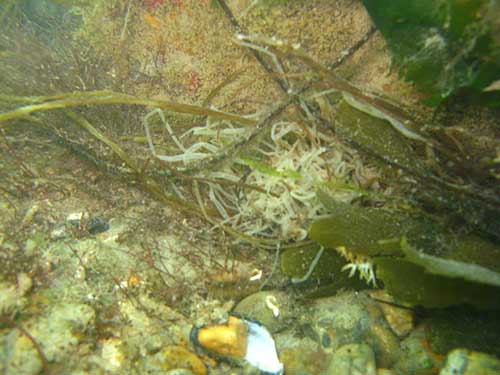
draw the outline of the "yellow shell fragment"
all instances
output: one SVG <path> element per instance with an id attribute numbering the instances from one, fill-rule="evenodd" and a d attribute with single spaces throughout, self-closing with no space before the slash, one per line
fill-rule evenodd
<path id="1" fill-rule="evenodd" d="M 220 356 L 236 358 L 244 358 L 247 350 L 247 338 L 248 328 L 245 323 L 236 317 L 231 316 L 226 324 L 215 325 L 201 328 L 198 330 L 196 339 L 199 346 L 208 352 Z"/>

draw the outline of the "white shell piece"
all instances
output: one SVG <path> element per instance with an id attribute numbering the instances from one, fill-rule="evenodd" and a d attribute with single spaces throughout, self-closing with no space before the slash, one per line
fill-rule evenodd
<path id="1" fill-rule="evenodd" d="M 267 329 L 260 324 L 248 321 L 245 322 L 248 328 L 247 345 L 247 350 L 245 358 L 247 362 L 261 371 L 266 373 L 279 375 L 283 373 L 283 365 L 279 360 L 274 341 Z"/>

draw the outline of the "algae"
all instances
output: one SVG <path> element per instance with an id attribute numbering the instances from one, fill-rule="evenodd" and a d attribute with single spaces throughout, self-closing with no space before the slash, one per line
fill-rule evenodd
<path id="1" fill-rule="evenodd" d="M 366 288 L 366 284 L 361 280 L 350 278 L 347 273 L 341 272 L 341 268 L 346 264 L 346 261 L 341 255 L 334 251 L 330 250 L 326 250 L 321 256 L 320 260 L 307 279 L 303 279 L 307 273 L 318 251 L 318 246 L 312 246 L 300 249 L 290 249 L 283 251 L 280 257 L 282 272 L 296 284 L 314 285 L 316 282 L 320 286 L 319 290 L 309 291 L 308 294 L 317 296 L 322 295 L 333 295 L 339 290 L 347 287 L 358 290 Z M 297 280 L 302 280 L 300 284 Z"/>
<path id="2" fill-rule="evenodd" d="M 420 248 L 437 249 L 440 245 L 439 241 L 441 234 L 436 223 L 424 217 L 415 217 L 401 211 L 375 208 L 361 207 L 333 200 L 323 193 L 319 193 L 327 205 L 329 214 L 313 222 L 309 230 L 309 235 L 311 239 L 328 248 L 345 247 L 348 251 L 352 251 L 362 256 L 401 255 L 400 238 L 405 236 L 411 244 L 415 244 Z"/>
<path id="3" fill-rule="evenodd" d="M 342 101 L 337 107 L 335 122 L 335 129 L 337 133 L 346 138 L 350 139 L 367 148 L 383 158 L 391 160 L 412 170 L 424 172 L 424 165 L 420 157 L 410 145 L 405 137 L 393 128 L 389 122 L 375 117 L 361 111 Z"/>
<path id="4" fill-rule="evenodd" d="M 420 218 L 392 210 L 365 208 L 328 199 L 328 207 L 331 214 L 314 222 L 310 228 L 310 237 L 323 246 L 337 250 L 345 257 L 356 264 L 360 257 L 368 257 L 376 268 L 376 277 L 383 281 L 384 288 L 401 302 L 428 307 L 444 307 L 463 303 L 486 308 L 499 308 L 498 296 L 500 283 L 497 263 L 489 263 L 493 254 L 498 254 L 498 247 L 483 239 L 472 236 L 455 236 L 447 233 L 443 227 L 425 218 Z M 352 269 L 363 272 L 359 264 Z M 477 264 L 486 264 L 489 269 Z M 485 249 L 484 253 L 480 252 L 481 247 Z M 475 250 L 472 254 L 471 247 Z"/>
<path id="5" fill-rule="evenodd" d="M 483 308 L 499 308 L 498 296 L 500 292 L 499 286 L 500 274 L 492 270 L 474 264 L 460 262 L 455 260 L 439 258 L 414 249 L 402 238 L 401 248 L 406 257 L 402 259 L 392 258 L 376 258 L 375 263 L 377 267 L 377 277 L 384 281 L 384 285 L 388 292 L 402 301 L 415 305 L 421 305 L 427 307 L 444 307 L 463 303 Z M 481 254 L 476 252 L 476 258 L 480 258 Z"/>
<path id="6" fill-rule="evenodd" d="M 399 65 L 401 73 L 407 79 L 415 83 L 418 88 L 427 95 L 426 103 L 435 106 L 451 96 L 468 91 L 480 103 L 499 106 L 498 92 L 484 92 L 483 90 L 499 78 L 498 71 L 500 66 L 498 58 L 499 46 L 493 33 L 494 25 L 486 14 L 499 12 L 494 2 L 446 0 L 442 1 L 421 1 L 405 4 L 401 2 L 383 1 L 378 2 L 362 1 L 386 40 L 393 55 L 395 64 Z"/>
<path id="7" fill-rule="evenodd" d="M 429 255 L 415 249 L 410 246 L 405 238 L 402 239 L 401 247 L 406 259 L 415 264 L 424 267 L 426 271 L 431 274 L 445 276 L 451 278 L 459 278 L 478 283 L 500 287 L 500 273 L 488 269 L 471 263 L 466 263 L 448 259 L 443 259 L 435 256 Z M 482 256 L 482 254 L 477 254 L 478 258 Z M 480 240 L 476 238 L 476 243 Z"/>
<path id="8" fill-rule="evenodd" d="M 414 306 L 418 305 L 429 308 L 447 307 L 452 305 L 467 304 L 487 309 L 493 308 L 498 309 L 500 305 L 498 298 L 499 289 L 493 286 L 470 282 L 459 278 L 450 278 L 427 273 L 425 268 L 404 259 L 380 257 L 374 260 L 376 266 L 377 278 L 383 281 L 385 290 L 399 301 Z"/>

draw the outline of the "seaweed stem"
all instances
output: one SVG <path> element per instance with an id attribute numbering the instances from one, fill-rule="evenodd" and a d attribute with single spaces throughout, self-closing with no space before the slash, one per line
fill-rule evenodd
<path id="1" fill-rule="evenodd" d="M 86 105 L 123 104 L 130 105 L 149 106 L 181 113 L 203 116 L 210 116 L 219 119 L 233 121 L 246 125 L 254 125 L 257 121 L 236 115 L 193 105 L 180 103 L 163 100 L 155 100 L 107 91 L 92 91 L 90 92 L 70 93 L 57 96 L 58 99 L 41 103 L 24 106 L 8 112 L 0 113 L 0 127 L 6 122 L 15 119 L 22 118 L 35 112 L 67 108 Z"/>
<path id="2" fill-rule="evenodd" d="M 125 35 L 129 19 L 130 10 L 131 6 L 131 0 L 128 0 L 128 3 L 126 13 L 122 30 L 120 36 L 120 40 L 124 40 Z"/>

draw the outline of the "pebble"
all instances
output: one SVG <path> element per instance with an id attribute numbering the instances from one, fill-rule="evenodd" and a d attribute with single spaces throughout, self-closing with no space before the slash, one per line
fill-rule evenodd
<path id="1" fill-rule="evenodd" d="M 141 373 L 149 374 L 150 373 L 162 373 L 162 371 L 168 371 L 169 375 L 171 371 L 190 370 L 187 374 L 202 375 L 207 375 L 208 372 L 206 367 L 202 360 L 195 354 L 182 346 L 176 345 L 168 345 L 159 352 L 153 355 L 147 356 L 141 359 L 139 366 Z M 176 372 L 180 375 L 183 372 Z"/>
<path id="2" fill-rule="evenodd" d="M 234 312 L 243 316 L 257 320 L 266 327 L 271 334 L 279 331 L 288 326 L 290 321 L 293 317 L 293 306 L 288 293 L 277 291 L 261 291 L 250 295 L 237 304 L 238 305 L 234 308 Z"/>
<path id="3" fill-rule="evenodd" d="M 399 338 L 404 338 L 414 329 L 414 319 L 412 310 L 397 306 L 392 303 L 395 303 L 394 299 L 382 290 L 374 290 L 369 293 L 369 295 L 377 300 L 378 305 L 382 311 L 387 322 Z"/>
<path id="4" fill-rule="evenodd" d="M 123 344 L 122 340 L 118 338 L 107 338 L 109 339 L 100 340 L 101 352 L 101 363 L 104 369 L 108 372 L 113 373 L 119 371 L 125 360 L 125 356 L 122 350 Z"/>
<path id="5" fill-rule="evenodd" d="M 381 367 L 390 368 L 398 358 L 400 351 L 399 340 L 387 323 L 382 312 L 376 303 L 364 293 L 346 292 L 336 296 L 316 300 L 302 317 L 302 323 L 309 325 L 326 352 L 333 352 L 344 345 L 363 342 L 371 346 L 375 354 L 378 363 Z"/>
<path id="6" fill-rule="evenodd" d="M 0 314 L 4 314 L 11 313 L 18 310 L 22 309 L 27 303 L 27 299 L 25 297 L 26 293 L 31 289 L 32 285 L 32 279 L 25 273 L 19 273 L 17 276 L 17 282 L 16 284 L 8 282 L 0 282 Z"/>
<path id="7" fill-rule="evenodd" d="M 193 372 L 187 369 L 174 369 L 166 372 L 165 375 L 194 375 Z"/>
<path id="8" fill-rule="evenodd" d="M 439 375 L 495 375 L 500 374 L 500 360 L 490 355 L 484 353 L 471 351 L 464 349 L 454 349 L 447 356 L 444 368 L 440 371 Z"/>
<path id="9" fill-rule="evenodd" d="M 435 353 L 431 352 L 424 326 L 422 325 L 418 327 L 407 337 L 401 342 L 401 353 L 394 366 L 395 373 L 406 374 L 436 374 L 443 360 L 443 357 Z"/>
<path id="10" fill-rule="evenodd" d="M 330 362 L 325 375 L 376 375 L 375 355 L 371 347 L 365 344 L 349 344 L 341 347 L 335 352 Z"/>
<path id="11" fill-rule="evenodd" d="M 278 355 L 285 368 L 286 375 L 322 374 L 325 369 L 328 362 L 329 355 L 325 352 L 317 341 L 307 337 L 300 337 L 292 330 L 287 330 L 274 336 L 278 351 Z"/>
<path id="12" fill-rule="evenodd" d="M 46 316 L 25 323 L 24 328 L 29 332 L 32 337 L 35 337 L 48 362 L 61 362 L 67 359 L 69 355 L 73 353 L 84 336 L 79 334 L 81 332 L 86 332 L 93 324 L 95 317 L 95 313 L 92 308 L 84 304 L 61 303 L 52 307 Z M 7 374 L 32 375 L 38 374 L 42 369 L 41 361 L 37 352 L 32 343 L 27 337 L 14 329 L 8 338 L 9 353 L 5 359 L 5 369 Z"/>

